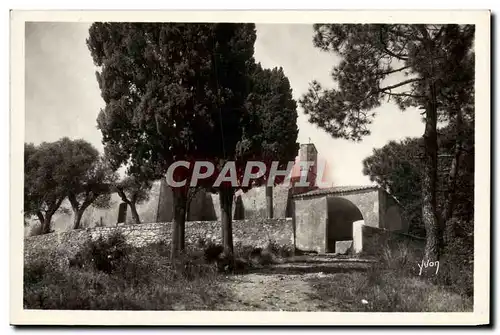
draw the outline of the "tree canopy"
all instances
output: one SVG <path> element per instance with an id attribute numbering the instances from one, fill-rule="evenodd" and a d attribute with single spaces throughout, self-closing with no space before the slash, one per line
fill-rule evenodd
<path id="1" fill-rule="evenodd" d="M 233 152 L 241 135 L 241 128 L 237 127 L 243 112 L 242 107 L 248 93 L 247 63 L 253 61 L 253 44 L 255 40 L 255 27 L 251 24 L 113 23 L 93 23 L 87 42 L 95 63 L 99 68 L 97 76 L 101 93 L 106 105 L 98 117 L 98 126 L 102 133 L 106 153 L 116 166 L 128 165 L 131 172 L 148 166 L 155 177 L 162 176 L 173 161 L 223 156 L 224 151 Z M 217 134 L 211 141 L 205 140 Z"/>
<path id="2" fill-rule="evenodd" d="M 60 173 L 60 167 L 63 166 L 64 159 L 60 153 L 59 143 L 44 143 L 37 146 L 25 143 L 24 160 L 24 215 L 28 217 L 36 215 L 40 221 L 42 234 L 49 233 L 52 216 L 59 208 L 66 195 L 64 185 L 66 176 Z"/>
<path id="3" fill-rule="evenodd" d="M 100 112 L 97 122 L 102 134 L 106 152 L 115 167 L 127 165 L 130 176 L 148 174 L 151 179 L 163 176 L 171 164 L 180 160 L 191 161 L 208 160 L 214 163 L 219 172 L 227 161 L 234 161 L 240 172 L 247 160 L 269 158 L 294 159 L 297 151 L 296 105 L 292 98 L 289 83 L 281 69 L 265 70 L 254 61 L 255 25 L 226 23 L 203 24 L 183 23 L 95 23 L 90 28 L 87 43 L 95 64 L 99 67 L 97 78 L 106 107 Z M 185 188 L 174 188 L 174 230 L 179 231 L 179 249 L 183 248 L 183 230 L 188 184 Z M 223 211 L 231 211 L 233 188 L 224 183 L 217 190 L 221 196 Z M 189 179 L 192 173 L 192 165 L 190 169 L 175 169 L 174 180 Z M 214 179 L 209 178 L 200 181 L 202 187 L 211 188 Z M 177 232 L 175 232 L 173 248 L 177 248 Z M 232 235 L 226 228 L 224 236 Z M 228 218 L 230 225 L 230 212 L 223 216 Z"/>
<path id="4" fill-rule="evenodd" d="M 381 148 L 374 149 L 372 154 L 363 161 L 363 173 L 397 198 L 403 210 L 403 214 L 410 225 L 410 233 L 425 237 L 425 230 L 422 225 L 421 200 L 421 176 L 423 168 L 422 158 L 424 149 L 422 138 L 407 138 L 399 142 L 391 141 Z M 464 154 L 460 160 L 460 166 L 457 179 L 457 184 L 453 193 L 455 197 L 452 216 L 462 223 L 462 228 L 472 232 L 474 205 L 473 197 L 474 185 L 474 150 L 473 125 L 468 125 L 466 129 L 466 139 L 464 145 Z M 444 215 L 449 189 L 451 187 L 449 177 L 455 144 L 455 128 L 452 124 L 440 129 L 438 138 L 439 142 L 437 195 L 438 211 Z M 461 227 L 451 227 L 456 230 Z"/>
<path id="5" fill-rule="evenodd" d="M 233 253 L 232 232 L 232 208 L 234 193 L 238 188 L 245 191 L 268 182 L 270 169 L 274 161 L 278 162 L 277 169 L 286 170 L 290 161 L 294 162 L 298 151 L 297 134 L 298 136 L 296 102 L 293 98 L 289 81 L 282 68 L 263 69 L 260 63 L 254 66 L 250 79 L 250 90 L 245 105 L 245 117 L 239 126 L 242 130 L 241 137 L 235 151 L 227 153 L 226 159 L 234 161 L 237 174 L 235 178 L 241 186 L 237 187 L 221 184 L 218 190 L 220 198 L 223 227 L 223 240 L 226 253 Z M 247 185 L 243 185 L 248 161 L 257 161 L 262 163 L 267 170 L 259 178 L 255 178 Z M 279 176 L 274 179 L 274 185 L 284 181 L 285 176 Z M 258 173 L 253 169 L 251 173 Z"/>
<path id="6" fill-rule="evenodd" d="M 110 194 L 111 190 L 110 185 L 115 181 L 117 176 L 111 169 L 107 161 L 101 157 L 97 149 L 88 142 L 84 140 L 70 140 L 66 138 L 61 140 L 61 153 L 65 159 L 65 163 L 61 168 L 67 177 L 67 181 L 65 185 L 68 199 L 74 212 L 74 216 L 73 229 L 79 229 L 83 214 L 88 207 L 93 204 L 105 208 L 109 206 Z"/>
<path id="7" fill-rule="evenodd" d="M 392 100 L 403 110 L 413 106 L 423 110 L 425 129 L 423 136 L 424 152 L 422 158 L 424 164 L 422 172 L 422 218 L 427 231 L 426 259 L 437 259 L 439 255 L 440 226 L 436 206 L 437 158 L 437 124 L 439 119 L 447 120 L 460 114 L 473 100 L 474 56 L 473 49 L 474 25 L 446 25 L 362 24 L 343 25 L 333 24 L 316 24 L 313 42 L 315 46 L 323 50 L 337 54 L 341 60 L 332 70 L 332 78 L 339 87 L 332 89 L 323 89 L 320 83 L 314 81 L 309 90 L 300 101 L 311 122 L 324 129 L 334 137 L 344 138 L 357 141 L 370 134 L 369 126 L 376 116 L 373 110 L 387 100 Z"/>
<path id="8" fill-rule="evenodd" d="M 74 211 L 75 219 L 73 228 L 77 229 L 85 209 L 101 197 L 101 204 L 105 204 L 102 198 L 109 197 L 107 182 L 113 175 L 109 170 L 103 167 L 98 151 L 89 143 L 83 140 L 71 140 L 65 137 L 58 141 L 49 143 L 45 142 L 37 146 L 31 144 L 25 144 L 25 190 L 24 211 L 26 216 L 36 215 L 40 221 L 43 233 L 49 233 L 52 217 L 59 208 L 64 199 L 68 197 Z"/>
<path id="9" fill-rule="evenodd" d="M 252 88 L 247 100 L 246 105 L 251 121 L 246 140 L 250 145 L 249 155 L 248 159 L 257 159 L 265 163 L 268 172 L 272 161 L 279 161 L 278 169 L 285 169 L 290 161 L 295 161 L 299 148 L 297 141 L 298 132 L 297 121 L 297 104 L 293 97 L 290 83 L 282 68 L 264 69 L 259 62 L 252 75 Z M 259 185 L 268 178 L 267 172 L 261 179 L 255 180 L 255 185 Z M 277 178 L 276 183 L 282 182 L 283 178 Z"/>
<path id="10" fill-rule="evenodd" d="M 106 107 L 99 113 L 97 122 L 102 134 L 106 153 L 114 167 L 128 166 L 128 175 L 142 174 L 155 178 L 162 177 L 173 162 L 181 160 L 193 161 L 197 159 L 223 161 L 237 151 L 243 130 L 241 126 L 245 113 L 244 104 L 249 92 L 249 72 L 254 61 L 253 54 L 256 35 L 254 24 L 215 23 L 211 24 L 171 23 L 99 23 L 91 25 L 87 43 L 95 64 L 99 67 L 97 78 Z M 174 188 L 174 210 L 173 257 L 183 247 L 185 212 L 188 188 L 187 184 L 185 188 Z M 182 180 L 191 175 L 192 170 L 176 169 L 175 179 Z"/>

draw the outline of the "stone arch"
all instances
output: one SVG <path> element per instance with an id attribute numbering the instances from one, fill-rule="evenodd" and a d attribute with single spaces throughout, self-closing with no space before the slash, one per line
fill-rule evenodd
<path id="1" fill-rule="evenodd" d="M 352 226 L 354 221 L 364 220 L 361 210 L 351 201 L 342 197 L 331 196 L 327 198 L 327 214 L 328 216 L 326 230 L 326 252 L 335 252 L 335 245 L 337 241 L 353 240 L 352 231 Z"/>

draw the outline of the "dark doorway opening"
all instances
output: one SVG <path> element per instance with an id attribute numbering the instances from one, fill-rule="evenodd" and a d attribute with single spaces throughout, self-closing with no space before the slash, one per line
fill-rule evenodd
<path id="1" fill-rule="evenodd" d="M 327 241 L 326 250 L 328 252 L 336 252 L 335 247 L 337 241 L 353 240 L 352 231 L 353 222 L 360 220 L 364 220 L 362 214 L 358 207 L 350 201 L 346 199 L 338 197 L 327 197 L 328 221 L 326 232 Z"/>
<path id="2" fill-rule="evenodd" d="M 118 211 L 118 218 L 117 222 L 118 224 L 127 222 L 126 221 L 127 211 L 127 203 L 121 202 L 123 203 L 120 203 Z"/>

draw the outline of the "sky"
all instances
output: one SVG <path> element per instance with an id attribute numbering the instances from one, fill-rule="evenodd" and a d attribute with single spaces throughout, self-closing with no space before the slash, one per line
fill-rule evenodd
<path id="1" fill-rule="evenodd" d="M 93 144 L 98 150 L 102 151 L 101 134 L 96 125 L 96 120 L 99 110 L 104 107 L 95 75 L 96 70 L 86 45 L 90 23 L 69 23 L 37 22 L 26 24 L 25 57 L 26 64 L 25 83 L 25 141 L 35 143 L 55 141 L 65 136 L 73 139 L 82 138 Z M 363 185 L 371 183 L 368 177 L 362 174 L 362 160 L 371 155 L 374 148 L 380 148 L 390 141 L 423 135 L 424 127 L 417 110 L 412 109 L 402 112 L 392 103 L 384 103 L 375 110 L 377 116 L 370 127 L 371 135 L 358 142 L 336 139 L 314 125 L 308 122 L 308 118 L 298 105 L 298 143 L 313 143 L 317 148 L 319 160 L 327 162 L 327 174 L 333 185 Z M 298 24 L 257 24 L 257 37 L 255 45 L 255 59 L 267 68 L 282 67 L 290 82 L 294 98 L 298 101 L 302 95 L 306 93 L 310 82 L 315 79 L 328 88 L 334 85 L 330 75 L 332 68 L 340 60 L 334 54 L 320 51 L 312 45 L 313 31 L 312 25 Z"/>

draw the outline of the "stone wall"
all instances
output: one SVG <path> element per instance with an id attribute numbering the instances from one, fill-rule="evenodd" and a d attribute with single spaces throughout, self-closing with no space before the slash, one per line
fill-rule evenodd
<path id="1" fill-rule="evenodd" d="M 191 221 L 206 221 L 217 220 L 214 204 L 212 200 L 212 194 L 208 193 L 202 189 L 198 189 L 197 191 L 191 199 L 189 207 L 189 214 L 188 219 Z M 153 199 L 157 207 L 157 213 L 156 218 L 152 221 L 145 221 L 148 222 L 168 222 L 173 220 L 173 192 L 164 179 L 158 182 L 160 183 L 160 191 Z"/>
<path id="2" fill-rule="evenodd" d="M 121 232 L 132 246 L 141 246 L 162 241 L 171 241 L 172 223 L 147 223 L 138 225 L 123 225 L 115 227 L 99 227 L 61 232 L 24 238 L 24 249 L 27 257 L 33 252 L 42 250 L 59 249 L 69 256 L 74 254 L 90 239 L 96 239 L 100 236 L 106 236 L 114 232 Z M 293 245 L 293 228 L 291 219 L 262 219 L 260 220 L 249 220 L 233 221 L 233 236 L 234 244 L 239 243 L 256 247 L 266 247 L 270 240 L 282 245 Z M 196 244 L 199 239 L 209 240 L 221 244 L 221 223 L 217 221 L 187 221 L 186 226 L 186 244 Z"/>
<path id="3" fill-rule="evenodd" d="M 410 235 L 385 229 L 378 228 L 365 225 L 363 221 L 356 221 L 353 225 L 353 250 L 358 253 L 361 252 L 371 255 L 379 255 L 383 250 L 383 248 L 387 246 L 392 248 L 397 244 L 402 243 L 413 249 L 422 249 L 426 240 Z"/>
<path id="4" fill-rule="evenodd" d="M 319 253 L 324 253 L 326 248 L 326 226 L 328 218 L 327 217 L 327 204 L 326 197 L 319 198 L 309 198 L 298 200 L 294 200 L 295 212 L 296 237 L 295 242 L 296 248 L 302 251 L 315 251 Z"/>
<path id="5" fill-rule="evenodd" d="M 253 188 L 246 192 L 238 192 L 237 195 L 240 195 L 242 200 L 244 215 L 244 219 L 249 219 L 261 217 L 262 218 L 266 218 L 266 187 L 263 186 Z M 283 218 L 287 217 L 287 210 L 289 186 L 278 185 L 273 188 L 273 217 L 278 218 Z"/>
<path id="6" fill-rule="evenodd" d="M 380 208 L 379 214 L 380 220 L 380 228 L 382 228 L 393 231 L 398 231 L 403 233 L 408 231 L 408 225 L 403 218 L 399 204 L 395 200 L 392 196 L 383 190 L 379 190 Z"/>

